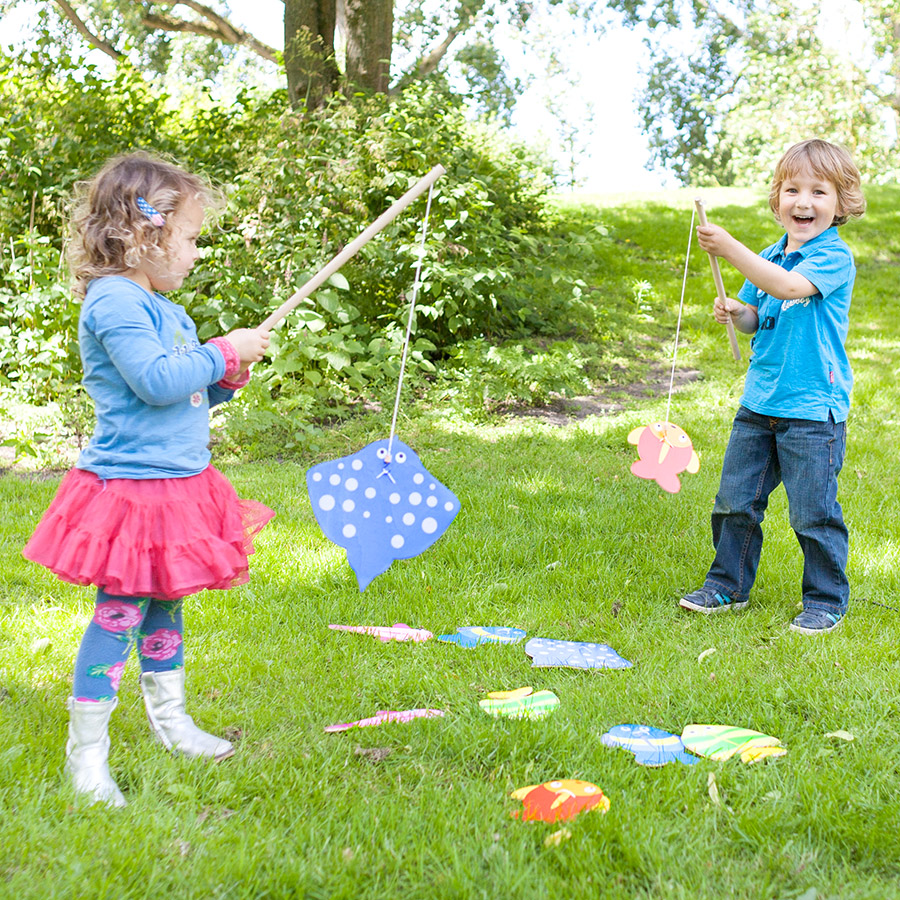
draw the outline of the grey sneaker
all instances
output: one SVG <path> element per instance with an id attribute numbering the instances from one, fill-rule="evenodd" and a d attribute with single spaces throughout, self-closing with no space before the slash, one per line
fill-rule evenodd
<path id="1" fill-rule="evenodd" d="M 832 613 L 817 609 L 807 609 L 797 615 L 789 626 L 791 631 L 809 635 L 826 633 L 835 630 L 841 623 L 844 615 Z"/>
<path id="2" fill-rule="evenodd" d="M 707 614 L 743 608 L 748 604 L 748 600 L 736 601 L 728 595 L 711 588 L 705 586 L 681 598 L 679 602 L 680 606 L 686 609 Z"/>

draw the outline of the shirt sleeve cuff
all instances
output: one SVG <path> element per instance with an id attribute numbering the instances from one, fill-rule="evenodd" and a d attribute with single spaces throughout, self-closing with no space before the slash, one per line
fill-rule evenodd
<path id="1" fill-rule="evenodd" d="M 216 383 L 222 388 L 230 390 L 236 390 L 241 388 L 250 382 L 250 371 L 249 366 L 240 377 L 224 378 Z"/>
<path id="2" fill-rule="evenodd" d="M 224 381 L 233 378 L 239 374 L 241 369 L 241 362 L 239 354 L 233 344 L 224 337 L 216 337 L 207 342 L 216 347 L 221 352 L 225 362 Z M 246 384 L 246 380 L 242 383 Z"/>

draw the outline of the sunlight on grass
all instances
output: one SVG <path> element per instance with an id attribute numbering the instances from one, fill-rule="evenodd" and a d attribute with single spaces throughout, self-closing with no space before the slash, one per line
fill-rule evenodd
<path id="1" fill-rule="evenodd" d="M 360 594 L 343 550 L 326 540 L 315 521 L 304 484 L 307 467 L 383 436 L 384 422 L 360 417 L 324 434 L 314 455 L 222 466 L 240 493 L 275 508 L 276 517 L 257 539 L 249 585 L 191 598 L 185 608 L 189 709 L 202 727 L 232 735 L 239 752 L 220 767 L 172 757 L 151 741 L 132 659 L 112 725 L 111 765 L 130 807 L 115 813 L 78 805 L 61 775 L 72 661 L 92 606 L 92 589 L 64 585 L 20 557 L 21 548 L 59 481 L 7 472 L 1 476 L 0 571 L 0 893 L 11 897 L 232 898 L 610 898 L 614 900 L 795 900 L 806 897 L 876 900 L 897 896 L 900 815 L 896 798 L 900 756 L 900 474 L 893 432 L 900 400 L 895 376 L 900 324 L 885 310 L 883 283 L 860 264 L 849 343 L 858 383 L 839 495 L 851 532 L 851 609 L 839 632 L 813 640 L 787 631 L 801 595 L 802 560 L 781 489 L 770 499 L 759 577 L 746 611 L 722 616 L 689 615 L 676 600 L 700 584 L 711 557 L 709 516 L 747 362 L 735 363 L 707 308 L 713 292 L 704 257 L 697 256 L 679 360 L 702 376 L 674 392 L 670 417 L 689 433 L 702 463 L 673 496 L 629 473 L 637 453 L 626 439 L 630 429 L 665 416 L 666 396 L 625 396 L 623 411 L 554 425 L 535 417 L 468 421 L 464 415 L 409 404 L 398 432 L 460 499 L 462 510 L 447 532 L 419 558 L 397 561 Z M 648 770 L 599 738 L 619 723 L 648 723 L 679 734 L 687 723 L 734 724 L 776 735 L 789 750 L 784 758 L 747 767 L 733 760 Z M 445 635 L 464 625 L 515 625 L 536 636 L 605 642 L 635 665 L 620 672 L 533 668 L 521 645 L 465 649 L 447 643 L 399 644 L 328 630 L 328 623 L 391 625 L 397 621 Z M 669 199 L 602 208 L 600 217 L 634 238 L 620 265 L 641 267 L 663 296 L 677 282 L 692 191 Z M 547 848 L 543 840 L 560 826 L 515 821 L 510 791 L 557 777 L 590 779 L 611 799 L 610 811 L 567 822 L 572 838 Z M 557 692 L 561 707 L 546 721 L 491 720 L 477 706 L 488 691 L 526 686 Z M 761 248 L 774 233 L 763 197 L 709 191 L 736 233 Z M 443 709 L 446 717 L 326 735 L 325 725 L 417 706 Z M 892 213 L 873 202 L 874 217 L 847 227 L 847 240 L 871 256 Z M 672 337 L 635 353 L 645 363 Z M 839 729 L 855 735 L 852 742 L 826 737 Z M 720 802 L 710 798 L 708 775 L 714 774 Z"/>

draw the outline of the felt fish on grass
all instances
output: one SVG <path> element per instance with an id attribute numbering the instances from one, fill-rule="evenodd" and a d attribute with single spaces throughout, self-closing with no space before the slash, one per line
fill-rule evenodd
<path id="1" fill-rule="evenodd" d="M 685 727 L 682 734 L 682 742 L 687 749 L 697 754 L 717 761 L 726 760 L 738 754 L 742 762 L 749 763 L 757 762 L 768 757 L 784 756 L 788 751 L 780 745 L 780 739 L 751 730 L 730 726 L 689 724 Z"/>
<path id="2" fill-rule="evenodd" d="M 699 758 L 686 752 L 681 737 L 651 726 L 632 724 L 616 725 L 600 737 L 604 745 L 612 747 L 620 747 L 634 754 L 635 760 L 638 764 L 653 767 L 660 767 L 674 761 L 689 765 L 699 762 Z"/>
<path id="3" fill-rule="evenodd" d="M 631 667 L 632 663 L 622 657 L 606 644 L 568 641 L 542 638 L 535 638 L 528 641 L 525 646 L 525 653 L 532 658 L 532 667 L 568 667 L 584 669 L 593 668 L 609 668 L 618 669 Z"/>
<path id="4" fill-rule="evenodd" d="M 397 722 L 406 723 L 418 718 L 440 717 L 444 715 L 444 711 L 433 709 L 413 709 L 402 711 L 379 711 L 375 716 L 351 722 L 326 726 L 323 731 L 330 733 L 346 731 L 356 727 L 364 727 L 380 725 L 389 722 Z"/>
<path id="5" fill-rule="evenodd" d="M 484 643 L 516 643 L 523 639 L 526 634 L 525 630 L 509 627 L 483 626 L 467 626 L 458 628 L 456 634 L 440 635 L 438 641 L 455 643 L 462 647 L 472 648 Z"/>
<path id="6" fill-rule="evenodd" d="M 535 691 L 529 686 L 510 691 L 488 692 L 487 699 L 479 701 L 479 705 L 485 712 L 496 717 L 502 716 L 512 718 L 538 718 L 552 712 L 558 707 L 560 702 L 558 696 L 550 690 Z"/>
<path id="7" fill-rule="evenodd" d="M 585 781 L 569 779 L 560 779 L 518 789 L 510 794 L 512 798 L 521 800 L 524 808 L 513 812 L 513 817 L 526 821 L 536 821 L 553 822 L 572 819 L 582 811 L 593 810 L 605 813 L 610 809 L 610 801 L 596 785 Z"/>
<path id="8" fill-rule="evenodd" d="M 631 465 L 631 472 L 638 477 L 655 481 L 664 490 L 670 493 L 678 493 L 682 487 L 678 476 L 683 470 L 693 474 L 699 471 L 700 461 L 687 434 L 678 426 L 670 422 L 658 422 L 653 424 L 632 430 L 627 437 L 628 443 L 637 445 L 639 460 Z"/>
<path id="9" fill-rule="evenodd" d="M 433 637 L 432 632 L 422 629 L 416 629 L 402 623 L 398 623 L 390 627 L 384 626 L 352 626 L 336 624 L 329 624 L 329 629 L 370 635 L 378 638 L 385 643 L 393 640 L 402 641 L 425 642 Z"/>
<path id="10" fill-rule="evenodd" d="M 315 516 L 326 537 L 346 550 L 348 562 L 356 575 L 360 590 L 364 590 L 375 577 L 388 569 L 394 560 L 412 558 L 430 547 L 446 530 L 460 509 L 457 497 L 425 469 L 418 457 L 407 445 L 395 439 L 390 453 L 388 439 L 370 443 L 354 454 L 316 465 L 307 471 L 307 487 Z"/>

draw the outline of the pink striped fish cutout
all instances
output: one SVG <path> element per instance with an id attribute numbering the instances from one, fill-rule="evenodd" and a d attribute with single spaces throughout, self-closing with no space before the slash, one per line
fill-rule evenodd
<path id="1" fill-rule="evenodd" d="M 348 723 L 329 725 L 324 728 L 324 732 L 331 733 L 345 731 L 357 727 L 375 726 L 389 722 L 409 722 L 416 718 L 444 717 L 444 711 L 433 709 L 413 709 L 401 711 L 379 711 L 375 716 Z"/>
<path id="2" fill-rule="evenodd" d="M 392 640 L 422 642 L 430 639 L 434 636 L 430 631 L 423 629 L 416 629 L 402 623 L 398 623 L 392 626 L 353 626 L 334 624 L 329 624 L 329 629 L 372 635 L 385 642 Z"/>

